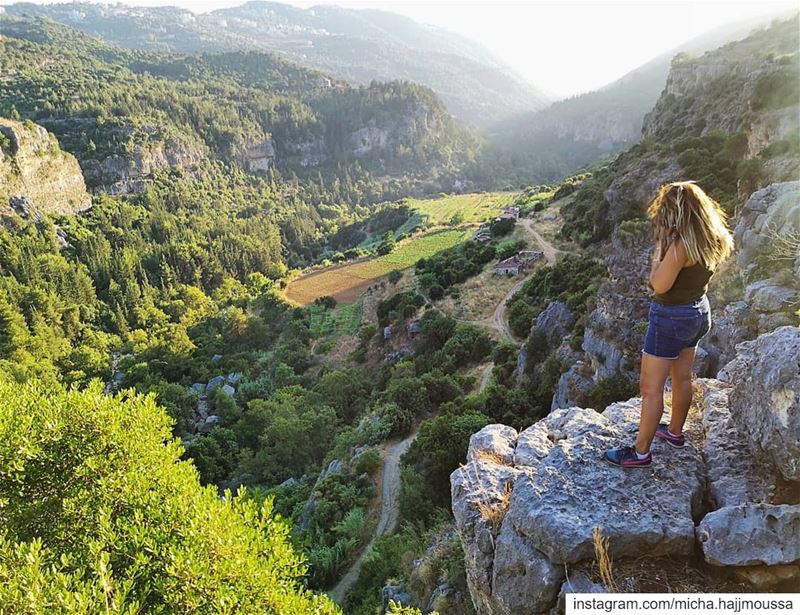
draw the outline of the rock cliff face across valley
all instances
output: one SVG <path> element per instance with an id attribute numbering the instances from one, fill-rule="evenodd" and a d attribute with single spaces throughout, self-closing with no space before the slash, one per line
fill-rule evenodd
<path id="1" fill-rule="evenodd" d="M 25 217 L 47 213 L 56 214 L 74 213 L 88 208 L 91 203 L 80 168 L 75 158 L 61 150 L 55 137 L 42 127 L 29 122 L 24 123 L 0 118 L 0 214 L 14 212 Z"/>
<path id="2" fill-rule="evenodd" d="M 451 474 L 452 507 L 465 555 L 468 584 L 476 610 L 483 615 L 506 613 L 525 614 L 542 613 L 553 607 L 567 575 L 595 560 L 595 529 L 609 542 L 610 555 L 619 563 L 629 558 L 672 556 L 690 559 L 698 546 L 708 565 L 733 567 L 746 578 L 754 578 L 753 566 L 759 566 L 761 582 L 785 576 L 787 566 L 797 579 L 800 572 L 800 509 L 796 443 L 800 440 L 800 328 L 783 327 L 740 346 L 738 357 L 723 371 L 730 380 L 702 379 L 702 398 L 687 422 L 688 447 L 677 451 L 658 441 L 654 446 L 654 465 L 649 469 L 629 472 L 600 461 L 605 449 L 633 441 L 638 425 L 640 399 L 616 403 L 601 411 L 576 407 L 558 409 L 522 432 L 503 425 L 490 425 L 472 436 L 466 464 Z M 759 540 L 743 540 L 743 536 L 758 536 Z"/>

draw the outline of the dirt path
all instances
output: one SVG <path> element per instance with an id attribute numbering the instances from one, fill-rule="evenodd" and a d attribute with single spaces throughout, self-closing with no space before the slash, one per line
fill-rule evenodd
<path id="1" fill-rule="evenodd" d="M 341 603 L 348 591 L 356 581 L 362 565 L 365 558 L 370 551 L 377 537 L 394 532 L 399 518 L 399 506 L 398 499 L 400 487 L 400 458 L 416 437 L 416 431 L 405 439 L 389 446 L 386 451 L 383 469 L 379 520 L 374 534 L 357 559 L 335 587 L 327 593 L 335 603 Z"/>
<path id="2" fill-rule="evenodd" d="M 399 519 L 400 459 L 417 435 L 416 431 L 405 439 L 386 448 L 382 479 L 379 521 L 373 536 L 352 565 L 336 586 L 327 593 L 335 603 L 340 603 L 357 579 L 364 560 L 371 549 L 377 537 L 393 532 Z M 497 305 L 491 317 L 474 323 L 493 328 L 504 338 L 518 345 L 522 343 L 512 334 L 505 317 L 506 303 L 519 290 L 533 273 L 523 278 L 510 289 Z M 560 251 L 542 237 L 533 227 L 533 220 L 521 218 L 520 223 L 536 240 L 549 264 L 554 263 Z M 480 379 L 479 391 L 483 391 L 489 381 L 493 365 L 489 363 L 484 369 Z"/>
<path id="3" fill-rule="evenodd" d="M 491 317 L 480 321 L 475 321 L 476 324 L 490 327 L 496 330 L 502 338 L 518 345 L 521 343 L 512 332 L 509 327 L 505 316 L 507 303 L 522 287 L 527 280 L 534 274 L 531 272 L 512 286 L 503 298 L 498 303 Z M 533 220 L 524 218 L 519 222 L 535 239 L 549 264 L 554 264 L 560 251 L 540 235 L 533 227 Z"/>

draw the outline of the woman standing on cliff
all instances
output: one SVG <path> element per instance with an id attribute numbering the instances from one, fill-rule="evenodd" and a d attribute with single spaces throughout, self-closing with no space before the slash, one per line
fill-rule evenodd
<path id="1" fill-rule="evenodd" d="M 726 216 L 721 207 L 693 182 L 677 182 L 662 186 L 646 211 L 653 224 L 656 247 L 650 277 L 650 284 L 654 290 L 641 364 L 640 386 L 642 405 L 638 436 L 635 445 L 612 449 L 603 454 L 608 462 L 626 468 L 650 467 L 652 458 L 650 448 L 654 437 L 659 437 L 674 447 L 682 448 L 686 442 L 682 431 L 692 399 L 692 368 L 698 342 L 709 331 L 711 322 L 709 303 L 706 294 L 709 281 L 718 265 L 729 256 L 733 248 L 733 241 L 726 224 Z M 664 389 L 668 375 L 672 381 L 672 410 L 669 424 L 660 423 L 664 406 Z"/>

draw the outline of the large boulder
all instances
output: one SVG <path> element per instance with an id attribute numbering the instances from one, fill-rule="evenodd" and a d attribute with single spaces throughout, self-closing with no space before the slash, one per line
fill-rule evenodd
<path id="1" fill-rule="evenodd" d="M 654 463 L 650 470 L 632 474 L 599 461 L 604 451 L 619 444 L 632 442 L 638 427 L 640 399 L 613 404 L 600 414 L 590 409 L 576 408 L 557 410 L 520 434 L 519 443 L 537 441 L 535 453 L 524 457 L 530 465 L 517 466 L 522 478 L 515 482 L 506 521 L 531 545 L 557 564 L 574 563 L 594 556 L 593 531 L 598 527 L 610 541 L 612 555 L 690 555 L 693 549 L 694 539 L 693 515 L 699 511 L 704 483 L 702 459 L 698 450 L 692 445 L 681 451 L 661 451 L 661 443 L 655 443 Z M 690 432 L 698 433 L 699 425 L 695 417 L 689 428 Z M 546 443 L 550 444 L 546 456 L 539 458 Z"/>
<path id="2" fill-rule="evenodd" d="M 734 384 L 730 397 L 730 410 L 734 423 L 747 434 L 747 442 L 752 453 L 765 459 L 787 480 L 800 481 L 800 327 L 786 326 L 737 346 L 738 356 L 723 369 L 719 377 Z"/>
<path id="3" fill-rule="evenodd" d="M 551 351 L 559 346 L 563 340 L 570 332 L 575 319 L 573 314 L 564 302 L 556 301 L 549 304 L 538 316 L 533 326 L 532 335 L 536 332 L 544 338 L 547 343 L 548 351 Z"/>
<path id="4" fill-rule="evenodd" d="M 725 566 L 749 566 L 759 564 L 773 565 L 790 564 L 800 559 L 800 505 L 745 504 L 745 505 L 724 508 L 706 515 L 696 530 L 698 539 L 702 546 L 705 559 L 711 564 Z"/>
<path id="5" fill-rule="evenodd" d="M 705 434 L 703 446 L 708 482 L 708 494 L 711 505 L 715 508 L 741 505 L 750 502 L 767 502 L 776 485 L 775 477 L 755 456 L 741 453 L 748 447 L 746 432 L 737 428 L 733 421 L 729 407 L 729 396 L 733 387 L 728 383 L 711 379 L 698 379 L 703 394 L 702 405 L 702 418 Z"/>
<path id="6" fill-rule="evenodd" d="M 451 474 L 452 506 L 458 533 L 464 548 L 468 585 L 478 614 L 511 613 L 523 615 L 537 613 L 553 606 L 564 576 L 564 565 L 594 559 L 593 533 L 597 527 L 610 542 L 611 556 L 669 555 L 690 556 L 695 545 L 694 515 L 699 514 L 705 475 L 700 453 L 691 442 L 700 440 L 700 421 L 693 414 L 686 427 L 691 443 L 683 450 L 668 449 L 660 442 L 654 443 L 654 464 L 649 470 L 630 472 L 601 462 L 604 450 L 634 439 L 638 424 L 640 399 L 612 404 L 602 413 L 582 408 L 559 409 L 517 435 L 507 427 L 491 424 L 472 438 L 467 464 Z"/>
<path id="7" fill-rule="evenodd" d="M 746 272 L 751 272 L 768 260 L 771 252 L 780 247 L 775 237 L 786 237 L 800 233 L 800 180 L 772 184 L 752 194 L 742 208 L 734 232 L 734 237 L 737 248 L 736 262 Z"/>

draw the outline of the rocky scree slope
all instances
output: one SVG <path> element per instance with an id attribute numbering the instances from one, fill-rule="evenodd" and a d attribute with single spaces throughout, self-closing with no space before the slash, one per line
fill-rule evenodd
<path id="1" fill-rule="evenodd" d="M 609 542 L 610 554 L 618 564 L 628 559 L 668 556 L 690 559 L 698 548 L 706 562 L 766 590 L 800 577 L 800 477 L 797 444 L 800 439 L 800 328 L 782 327 L 740 346 L 737 358 L 724 369 L 725 380 L 701 379 L 702 400 L 687 422 L 688 447 L 678 450 L 656 441 L 652 468 L 628 472 L 600 461 L 605 449 L 635 439 L 640 407 L 639 398 L 612 404 L 603 411 L 576 407 L 559 409 L 520 433 L 506 425 L 489 425 L 471 437 L 466 464 L 451 474 L 452 508 L 465 554 L 468 585 L 477 612 L 481 615 L 512 613 L 523 615 L 545 612 L 554 606 L 565 579 L 588 567 L 595 558 L 593 535 L 596 527 Z"/>
<path id="2" fill-rule="evenodd" d="M 0 215 L 14 213 L 24 217 L 46 214 L 70 214 L 86 209 L 92 204 L 79 165 L 73 156 L 61 150 L 55 137 L 42 127 L 32 123 L 0 118 Z"/>

